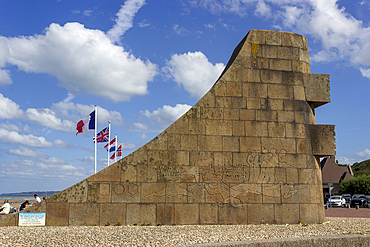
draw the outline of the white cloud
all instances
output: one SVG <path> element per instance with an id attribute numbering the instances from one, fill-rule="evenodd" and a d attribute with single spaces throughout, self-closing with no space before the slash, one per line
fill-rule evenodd
<path id="1" fill-rule="evenodd" d="M 137 131 L 148 131 L 149 129 L 148 125 L 141 123 L 136 122 L 134 123 L 133 124 L 136 132 Z"/>
<path id="2" fill-rule="evenodd" d="M 24 145 L 35 147 L 49 148 L 53 147 L 53 143 L 46 141 L 45 137 L 37 137 L 33 135 L 29 134 L 30 135 L 21 135 L 18 133 L 14 131 L 10 131 L 5 129 L 0 129 L 0 141 L 6 143 L 18 143 Z"/>
<path id="3" fill-rule="evenodd" d="M 8 70 L 0 70 L 0 85 L 8 85 L 12 83 L 12 81 L 10 75 L 10 71 Z"/>
<path id="4" fill-rule="evenodd" d="M 107 98 L 117 102 L 129 100 L 133 95 L 145 95 L 147 92 L 147 82 L 152 80 L 157 72 L 157 67 L 149 61 L 144 61 L 125 51 L 122 47 L 114 45 L 102 31 L 89 29 L 78 23 L 67 23 L 63 26 L 54 23 L 44 30 L 43 34 L 25 37 L 24 36 L 12 38 L 0 37 L 0 51 L 5 57 L 7 64 L 18 66 L 18 69 L 29 73 L 45 73 L 55 76 L 59 81 L 59 85 L 67 89 L 71 94 L 75 95 L 81 92 Z M 1 61 L 0 66 L 5 66 Z"/>
<path id="5" fill-rule="evenodd" d="M 350 159 L 345 157 L 338 157 L 337 159 L 339 164 L 351 164 L 355 163 L 355 160 L 354 159 Z"/>
<path id="6" fill-rule="evenodd" d="M 271 15 L 271 8 L 267 5 L 266 4 L 264 1 L 258 1 L 257 4 L 255 12 L 254 12 L 255 14 L 264 18 L 269 18 Z"/>
<path id="7" fill-rule="evenodd" d="M 205 28 L 210 29 L 214 29 L 215 31 L 215 29 L 214 25 L 210 24 L 211 23 L 208 23 L 204 24 Z"/>
<path id="8" fill-rule="evenodd" d="M 365 150 L 359 152 L 355 152 L 355 154 L 359 156 L 363 159 L 365 160 L 370 159 L 370 151 L 367 147 Z"/>
<path id="9" fill-rule="evenodd" d="M 139 135 L 139 139 L 140 138 L 145 140 L 149 138 L 147 135 L 148 134 L 143 133 Z"/>
<path id="10" fill-rule="evenodd" d="M 12 131 L 20 132 L 22 130 L 19 127 L 14 124 L 8 123 L 4 124 L 6 123 L 1 123 L 0 126 L 0 128 Z"/>
<path id="11" fill-rule="evenodd" d="M 153 125 L 158 125 L 163 128 L 167 127 L 168 126 L 174 122 L 179 118 L 191 108 L 191 106 L 186 104 L 177 104 L 175 107 L 164 105 L 163 108 L 157 108 L 159 109 L 152 111 L 154 112 L 147 111 L 149 110 L 141 111 L 140 113 L 148 118 Z"/>
<path id="12" fill-rule="evenodd" d="M 49 109 L 45 108 L 36 109 L 32 108 L 28 108 L 25 112 L 25 116 L 26 116 L 28 120 L 38 123 L 39 125 L 46 126 L 52 129 L 68 132 L 71 132 L 75 131 L 76 123 L 73 121 L 67 120 L 63 120 L 63 121 L 59 118 L 57 118 L 55 112 Z"/>
<path id="13" fill-rule="evenodd" d="M 122 149 L 125 150 L 132 150 L 136 149 L 136 145 L 132 143 L 123 142 L 122 145 Z"/>
<path id="14" fill-rule="evenodd" d="M 172 26 L 174 27 L 172 28 L 174 32 L 178 35 L 187 35 L 191 33 L 189 30 L 182 26 L 180 26 L 176 24 Z"/>
<path id="15" fill-rule="evenodd" d="M 22 116 L 23 112 L 20 108 L 19 110 L 19 105 L 14 102 L 10 99 L 5 97 L 0 93 L 0 119 L 11 119 L 18 118 Z"/>
<path id="16" fill-rule="evenodd" d="M 21 146 L 20 148 L 16 149 L 10 149 L 8 150 L 10 154 L 12 154 L 18 156 L 28 157 L 35 158 L 40 157 L 38 158 L 44 157 L 42 158 L 47 158 L 47 155 L 37 150 L 32 150 L 26 147 Z"/>
<path id="17" fill-rule="evenodd" d="M 117 16 L 115 25 L 107 32 L 107 36 L 109 37 L 112 42 L 117 42 L 119 41 L 121 36 L 129 29 L 133 26 L 132 22 L 135 15 L 141 7 L 145 4 L 145 0 L 126 0 L 124 4 L 125 5 L 122 5 L 119 11 L 116 15 Z"/>
<path id="18" fill-rule="evenodd" d="M 201 52 L 188 52 L 180 55 L 176 54 L 172 55 L 171 60 L 167 62 L 167 66 L 162 69 L 169 75 L 173 77 L 176 82 L 180 85 L 183 85 L 184 89 L 191 94 L 191 96 L 200 98 L 202 96 L 209 90 L 216 81 L 225 67 L 223 63 L 217 63 L 214 65 L 210 62 L 209 62 L 207 57 Z"/>
<path id="19" fill-rule="evenodd" d="M 58 139 L 52 142 L 55 147 L 66 149 L 70 147 L 72 145 L 70 145 L 66 143 L 61 140 Z"/>
<path id="20" fill-rule="evenodd" d="M 52 108 L 56 113 L 56 115 L 67 118 L 71 118 L 77 121 L 82 118 L 86 117 L 89 114 L 95 109 L 95 105 L 90 105 L 76 104 L 72 102 L 67 102 L 61 101 L 63 102 L 54 103 Z M 114 125 L 119 126 L 123 125 L 123 119 L 120 113 L 116 111 L 109 111 L 104 108 L 98 106 L 98 124 L 107 124 L 108 120 Z M 75 126 L 75 121 L 74 124 Z"/>

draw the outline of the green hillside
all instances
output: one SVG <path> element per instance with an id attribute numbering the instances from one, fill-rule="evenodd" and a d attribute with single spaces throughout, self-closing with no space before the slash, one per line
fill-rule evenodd
<path id="1" fill-rule="evenodd" d="M 354 174 L 355 177 L 362 175 L 370 175 L 370 159 L 368 160 L 363 161 L 359 163 L 357 163 L 357 162 L 352 165 L 352 170 Z"/>

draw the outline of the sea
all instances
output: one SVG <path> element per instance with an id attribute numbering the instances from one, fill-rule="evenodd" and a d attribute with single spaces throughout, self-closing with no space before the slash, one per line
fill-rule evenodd
<path id="1" fill-rule="evenodd" d="M 51 197 L 53 195 L 59 192 L 60 191 L 35 191 L 31 192 L 27 192 L 11 193 L 1 193 L 0 196 L 0 205 L 2 205 L 2 204 L 5 199 L 12 200 L 21 200 L 30 199 L 34 199 L 34 194 L 38 194 L 39 197 L 42 198 L 45 196 Z"/>

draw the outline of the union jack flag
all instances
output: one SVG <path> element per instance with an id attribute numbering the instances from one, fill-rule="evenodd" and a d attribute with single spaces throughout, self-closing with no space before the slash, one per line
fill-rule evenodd
<path id="1" fill-rule="evenodd" d="M 117 157 L 122 157 L 122 143 L 120 143 L 120 145 L 117 150 Z"/>
<path id="2" fill-rule="evenodd" d="M 109 127 L 107 127 L 105 128 L 97 134 L 97 136 L 93 138 L 93 142 L 95 143 L 95 139 L 97 143 L 108 142 L 109 142 Z"/>

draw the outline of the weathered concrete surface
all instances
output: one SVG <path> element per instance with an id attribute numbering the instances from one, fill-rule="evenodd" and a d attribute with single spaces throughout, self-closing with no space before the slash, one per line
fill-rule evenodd
<path id="1" fill-rule="evenodd" d="M 303 221 L 307 223 L 324 222 L 324 214 L 319 157 L 335 154 L 334 126 L 316 125 L 315 108 L 329 102 L 329 75 L 310 74 L 307 39 L 300 35 L 286 32 L 252 30 L 238 45 L 225 69 L 213 87 L 185 114 L 151 141 L 131 154 L 96 174 L 53 196 L 41 204 L 43 211 L 47 213 L 46 225 L 79 225 L 134 224 L 142 225 L 171 224 L 227 224 L 296 223 Z M 16 225 L 16 220 L 10 219 L 6 224 Z M 37 209 L 32 207 L 29 212 Z"/>
<path id="2" fill-rule="evenodd" d="M 358 235 L 354 234 L 352 235 L 343 235 L 310 237 L 294 238 L 279 239 L 261 240 L 251 240 L 235 242 L 219 243 L 202 244 L 192 245 L 187 245 L 194 247 L 247 247 L 251 246 L 266 247 L 288 247 L 292 246 L 309 247 L 316 247 L 318 246 L 323 247 L 342 246 L 361 247 L 370 246 L 370 235 Z"/>

